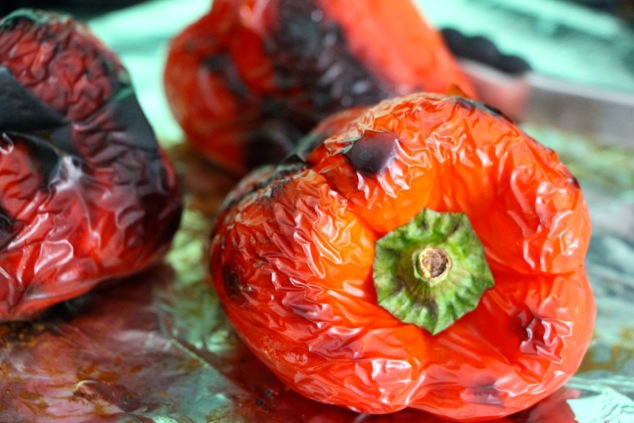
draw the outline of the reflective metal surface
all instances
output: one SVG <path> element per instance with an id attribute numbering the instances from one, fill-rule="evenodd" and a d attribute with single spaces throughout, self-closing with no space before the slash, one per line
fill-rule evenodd
<path id="1" fill-rule="evenodd" d="M 197 422 L 202 421 L 225 422 L 440 422 L 438 418 L 420 412 L 408 411 L 387 416 L 366 416 L 308 401 L 284 387 L 248 352 L 235 335 L 212 289 L 208 285 L 205 253 L 209 231 L 223 197 L 237 181 L 202 162 L 199 157 L 180 142 L 181 135 L 165 107 L 161 78 L 166 42 L 178 30 L 208 9 L 208 0 L 160 0 L 94 20 L 91 25 L 100 38 L 119 53 L 132 75 L 141 103 L 165 146 L 175 161 L 185 187 L 187 211 L 167 263 L 141 275 L 58 306 L 33 323 L 0 324 L 0 421 L 34 421 L 45 418 L 71 422 Z M 526 121 L 525 130 L 558 153 L 579 180 L 587 200 L 593 222 L 593 235 L 586 263 L 598 304 L 597 324 L 591 348 L 578 374 L 561 390 L 540 405 L 501 422 L 634 422 L 634 313 L 630 304 L 634 296 L 634 159 L 628 150 L 604 146 L 599 135 L 583 135 Z M 595 77 L 627 91 L 634 86 L 624 69 L 614 68 Z M 593 73 L 576 68 L 576 59 L 556 70 L 557 76 L 580 82 Z M 421 1 L 432 19 L 442 25 L 450 17 L 437 2 Z M 515 12 L 493 7 L 482 1 L 472 1 L 469 7 L 479 4 L 481 15 L 499 16 Z M 525 43 L 534 43 L 529 56 L 538 57 L 541 46 L 549 46 L 545 39 L 525 37 Z M 544 58 L 531 63 L 545 71 L 551 70 Z M 454 9 L 456 24 L 469 20 Z M 605 49 L 607 63 L 617 62 Z M 552 54 L 551 47 L 544 47 L 544 55 Z M 577 57 L 571 52 L 561 52 L 562 56 Z M 523 38 L 515 33 L 508 42 Z M 446 1 L 459 6 L 466 1 Z M 604 66 L 594 61 L 589 66 Z"/>

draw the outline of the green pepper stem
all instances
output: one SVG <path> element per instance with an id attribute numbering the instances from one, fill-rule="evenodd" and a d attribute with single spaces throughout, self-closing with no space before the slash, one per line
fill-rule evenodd
<path id="1" fill-rule="evenodd" d="M 441 282 L 450 273 L 453 263 L 453 262 L 449 254 L 442 248 L 425 247 L 427 248 L 416 251 L 413 256 L 414 268 L 415 276 L 430 286 L 434 286 Z"/>
<path id="2" fill-rule="evenodd" d="M 395 229 L 377 242 L 373 272 L 378 304 L 403 322 L 416 324 L 434 334 L 446 329 L 462 316 L 475 308 L 485 290 L 493 285 L 493 277 L 488 267 L 483 247 L 465 214 L 459 213 L 439 213 L 425 208 L 407 224 Z"/>

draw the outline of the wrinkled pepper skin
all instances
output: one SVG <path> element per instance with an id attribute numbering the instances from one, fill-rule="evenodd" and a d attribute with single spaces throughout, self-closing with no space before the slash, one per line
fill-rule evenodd
<path id="1" fill-rule="evenodd" d="M 126 71 L 118 59 L 85 26 L 68 17 L 35 10 L 19 10 L 0 21 L 0 321 L 28 320 L 54 304 L 85 293 L 102 281 L 136 273 L 152 265 L 163 257 L 180 222 L 182 202 L 174 168 L 158 145 L 155 136 L 136 99 Z"/>
<path id="2" fill-rule="evenodd" d="M 179 34 L 171 43 L 164 75 L 168 103 L 190 142 L 213 161 L 240 175 L 259 164 L 276 163 L 294 148 L 296 141 L 325 117 L 344 108 L 373 104 L 385 98 L 421 91 L 448 93 L 455 86 L 473 96 L 472 87 L 460 71 L 440 34 L 425 21 L 411 0 L 370 0 L 358 1 L 336 0 L 214 0 L 210 12 Z"/>
<path id="3" fill-rule="evenodd" d="M 523 133 L 513 122 L 496 111 L 462 97 L 433 94 L 414 94 L 335 116 L 323 122 L 301 146 L 294 159 L 275 167 L 264 167 L 249 174 L 227 198 L 210 241 L 210 269 L 214 285 L 232 323 L 248 347 L 288 386 L 307 397 L 366 413 L 388 413 L 412 406 L 453 420 L 476 421 L 508 415 L 527 408 L 556 391 L 577 370 L 589 344 L 594 326 L 595 304 L 583 265 L 591 231 L 588 211 L 578 183 L 554 153 Z M 496 284 L 482 295 L 476 308 L 436 335 L 401 321 L 377 304 L 372 270 L 377 240 L 412 219 L 423 207 L 442 212 L 465 212 L 481 242 Z"/>

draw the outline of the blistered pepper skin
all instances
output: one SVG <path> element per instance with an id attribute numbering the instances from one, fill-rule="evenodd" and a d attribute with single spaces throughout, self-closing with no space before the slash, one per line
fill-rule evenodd
<path id="1" fill-rule="evenodd" d="M 152 265 L 163 257 L 179 224 L 182 205 L 180 192 L 172 165 L 157 143 L 155 136 L 136 99 L 126 71 L 116 56 L 95 37 L 86 26 L 68 17 L 35 10 L 19 10 L 0 21 L 0 236 L 0 321 L 25 320 L 33 318 L 52 305 L 87 292 L 102 281 L 136 273 Z"/>
<path id="2" fill-rule="evenodd" d="M 438 32 L 428 24 L 410 0 L 368 0 L 353 2 L 342 0 L 215 0 L 210 12 L 177 36 L 171 44 L 165 70 L 165 87 L 169 105 L 192 145 L 225 168 L 241 174 L 262 163 L 276 163 L 293 149 L 297 140 L 326 116 L 349 107 L 374 104 L 384 98 L 421 91 L 448 93 L 456 87 L 472 95 L 471 85 L 461 72 Z"/>
<path id="3" fill-rule="evenodd" d="M 463 97 L 417 94 L 379 103 L 374 107 L 336 116 L 320 125 L 294 160 L 283 165 L 263 168 L 248 175 L 227 199 L 211 239 L 210 268 L 216 289 L 234 326 L 249 348 L 289 387 L 315 400 L 341 405 L 363 413 L 389 413 L 411 406 L 454 420 L 476 421 L 508 415 L 527 408 L 559 389 L 578 368 L 591 339 L 596 305 L 583 267 L 590 236 L 590 218 L 578 183 L 553 152 L 537 143 L 497 112 Z M 465 212 L 482 243 L 495 284 L 482 295 L 477 307 L 434 336 L 417 325 L 403 323 L 378 304 L 372 271 L 377 240 L 412 219 L 423 207 L 442 212 Z"/>

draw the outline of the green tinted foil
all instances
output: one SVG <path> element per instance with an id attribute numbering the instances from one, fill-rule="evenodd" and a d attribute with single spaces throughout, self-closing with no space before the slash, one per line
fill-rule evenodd
<path id="1" fill-rule="evenodd" d="M 187 211 L 172 250 L 164 264 L 117 285 L 102 289 L 55 307 L 32 323 L 0 324 L 0 421 L 189 422 L 276 422 L 280 421 L 379 422 L 440 422 L 438 418 L 411 409 L 389 416 L 361 416 L 340 408 L 315 403 L 289 391 L 247 351 L 230 326 L 207 279 L 206 244 L 217 208 L 236 181 L 208 167 L 178 141 L 178 133 L 162 106 L 160 79 L 165 42 L 173 33 L 208 7 L 207 0 L 166 0 L 152 2 L 126 12 L 96 20 L 93 25 L 97 34 L 119 52 L 138 84 L 141 101 L 174 160 L 187 190 Z M 566 386 L 539 405 L 505 421 L 540 423 L 560 415 L 560 421 L 595 422 L 634 421 L 634 322 L 631 305 L 634 289 L 634 153 L 598 147 L 594 140 L 559 132 L 555 128 L 526 126 L 527 131 L 555 150 L 578 178 L 588 202 L 593 222 L 593 234 L 586 266 L 597 299 L 598 311 L 595 339 L 579 371 Z M 494 7 L 490 1 L 448 1 L 478 7 L 481 14 L 517 13 Z M 431 17 L 448 18 L 439 12 L 440 2 L 424 1 Z M 472 15 L 462 16 L 459 7 L 453 9 L 457 22 L 476 21 Z M 523 36 L 523 42 L 531 42 L 533 37 Z"/>

